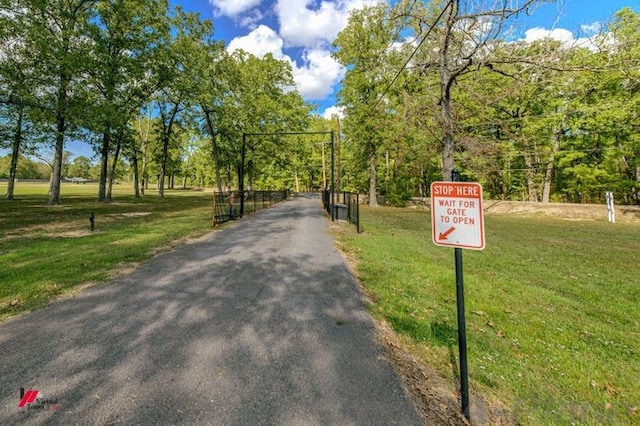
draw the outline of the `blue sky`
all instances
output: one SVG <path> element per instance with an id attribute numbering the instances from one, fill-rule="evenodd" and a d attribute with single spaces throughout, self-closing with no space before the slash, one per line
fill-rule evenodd
<path id="1" fill-rule="evenodd" d="M 179 5 L 188 11 L 199 12 L 202 18 L 211 19 L 214 23 L 216 38 L 224 41 L 228 49 L 241 48 L 259 56 L 272 52 L 275 57 L 290 61 L 298 90 L 306 100 L 315 104 L 317 113 L 328 116 L 335 111 L 335 97 L 345 70 L 330 57 L 330 46 L 337 33 L 346 25 L 350 11 L 365 6 L 375 4 L 382 0 L 168 0 L 172 6 Z M 531 16 L 522 16 L 516 24 L 520 38 L 534 39 L 547 36 L 571 42 L 578 40 L 600 24 L 606 23 L 615 12 L 626 6 L 640 12 L 640 0 L 559 0 L 553 3 L 540 5 Z M 65 148 L 76 155 L 95 156 L 91 149 L 85 142 L 69 141 Z"/>
<path id="2" fill-rule="evenodd" d="M 306 100 L 316 104 L 318 114 L 331 113 L 344 71 L 330 56 L 329 48 L 335 36 L 346 25 L 349 11 L 379 2 L 379 0 L 170 0 L 171 5 L 180 5 L 186 10 L 200 13 L 203 18 L 213 20 L 217 38 L 225 41 L 228 49 L 241 48 L 259 56 L 269 52 L 280 58 L 291 62 L 298 89 Z M 567 41 L 577 40 L 586 35 L 600 24 L 606 23 L 615 12 L 626 6 L 640 11 L 640 0 L 559 0 L 553 3 L 541 4 L 531 16 L 521 16 L 516 23 L 521 38 L 533 39 L 548 36 Z"/>

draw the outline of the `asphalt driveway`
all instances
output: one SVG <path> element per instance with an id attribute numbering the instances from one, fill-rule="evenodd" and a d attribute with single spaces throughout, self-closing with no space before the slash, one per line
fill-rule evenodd
<path id="1" fill-rule="evenodd" d="M 154 257 L 130 274 L 105 285 L 95 286 L 72 298 L 53 303 L 47 308 L 0 324 L 0 424 L 275 424 L 292 425 L 315 424 L 420 424 L 420 420 L 375 335 L 374 324 L 363 303 L 358 287 L 331 239 L 319 198 L 296 198 L 239 221 L 174 250 Z M 20 387 L 26 392 L 20 409 Z"/>

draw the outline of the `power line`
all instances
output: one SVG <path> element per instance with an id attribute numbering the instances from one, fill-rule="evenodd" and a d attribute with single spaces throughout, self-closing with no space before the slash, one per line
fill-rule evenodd
<path id="1" fill-rule="evenodd" d="M 387 86 L 383 92 L 378 98 L 375 103 L 368 111 L 365 115 L 367 115 L 373 111 L 384 97 L 400 75 L 404 70 L 413 58 L 432 31 L 438 23 L 446 11 L 452 4 L 452 0 L 448 0 L 447 3 L 432 25 L 429 28 L 425 35 L 413 51 L 409 57 L 391 81 Z"/>

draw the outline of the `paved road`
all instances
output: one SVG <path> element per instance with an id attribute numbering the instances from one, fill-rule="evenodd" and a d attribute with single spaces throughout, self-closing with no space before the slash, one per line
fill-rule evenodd
<path id="1" fill-rule="evenodd" d="M 419 424 L 419 420 L 374 335 L 373 326 L 354 281 L 327 232 L 328 228 L 319 199 L 301 198 L 275 206 L 175 250 L 157 256 L 131 274 L 105 286 L 96 286 L 71 299 L 55 302 L 46 309 L 0 324 L 0 425 L 11 424 L 334 424 Z M 51 400 L 41 409 L 18 409 L 20 388 L 40 391 L 40 397 Z"/>

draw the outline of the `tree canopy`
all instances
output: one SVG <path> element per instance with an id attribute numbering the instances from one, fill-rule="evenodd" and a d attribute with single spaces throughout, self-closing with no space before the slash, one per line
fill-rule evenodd
<path id="1" fill-rule="evenodd" d="M 640 138 L 638 134 L 640 103 L 640 16 L 628 7 L 617 12 L 598 34 L 569 43 L 548 38 L 531 42 L 513 35 L 520 18 L 534 12 L 539 0 L 520 0 L 511 2 L 444 0 L 380 3 L 352 11 L 348 25 L 335 39 L 333 55 L 347 70 L 338 98 L 345 114 L 343 122 L 321 119 L 295 89 L 291 64 L 268 55 L 260 58 L 243 51 L 228 52 L 215 35 L 214 23 L 179 8 L 170 8 L 167 0 L 0 0 L 0 147 L 12 153 L 5 159 L 9 184 L 6 198 L 12 199 L 15 178 L 22 174 L 35 175 L 28 162 L 30 154 L 44 151 L 51 170 L 50 204 L 60 203 L 60 183 L 70 169 L 99 181 L 98 200 L 110 202 L 112 182 L 119 176 L 133 183 L 137 197 L 154 184 L 160 196 L 175 184 L 217 187 L 217 191 L 239 187 L 242 134 L 340 129 L 340 153 L 336 171 L 340 188 L 368 193 L 371 206 L 382 200 L 400 206 L 413 196 L 427 196 L 430 182 L 450 178 L 452 169 L 459 169 L 463 179 L 481 181 L 489 198 L 533 201 L 604 202 L 605 192 L 612 191 L 619 203 L 640 204 Z M 247 155 L 246 188 L 281 187 L 315 189 L 327 186 L 325 142 L 310 137 L 252 138 Z M 89 173 L 84 159 L 66 169 L 65 147 L 72 140 L 85 140 L 95 148 Z"/>
<path id="2" fill-rule="evenodd" d="M 37 150 L 53 150 L 50 204 L 60 203 L 60 183 L 64 177 L 62 156 L 68 141 L 82 139 L 92 144 L 100 164 L 98 200 L 111 202 L 111 187 L 122 157 L 130 164 L 137 196 L 152 183 L 156 184 L 160 195 L 180 177 L 186 185 L 189 177 L 199 176 L 200 184 L 211 184 L 212 175 L 203 172 L 214 170 L 218 188 L 233 186 L 238 166 L 242 132 L 302 129 L 307 122 L 312 109 L 295 89 L 290 65 L 271 56 L 259 58 L 241 51 L 228 54 L 222 42 L 215 40 L 213 22 L 178 8 L 170 9 L 167 0 L 57 0 L 50 2 L 38 0 L 1 0 L 0 8 L 0 147 L 11 149 L 10 188 L 6 198 L 13 198 L 13 183 L 20 169 L 18 165 L 27 142 Z M 264 144 L 254 164 L 267 170 L 269 162 L 279 156 L 284 169 L 289 165 L 287 153 L 292 147 Z"/>
<path id="3" fill-rule="evenodd" d="M 638 49 L 639 15 L 628 8 L 620 10 L 600 33 L 570 44 L 549 38 L 531 42 L 512 37 L 513 28 L 520 15 L 535 12 L 536 1 L 503 2 L 450 0 L 425 2 L 399 2 L 393 6 L 379 4 L 353 14 L 346 29 L 336 38 L 334 55 L 348 70 L 340 96 L 347 113 L 344 131 L 356 158 L 362 158 L 362 148 L 368 146 L 369 159 L 381 157 L 385 161 L 370 161 L 365 179 L 360 181 L 359 190 L 369 187 L 370 200 L 376 198 L 375 189 L 394 204 L 401 204 L 411 196 L 424 195 L 431 180 L 450 180 L 453 167 L 460 170 L 464 179 L 480 181 L 491 198 L 536 201 L 603 202 L 606 191 L 612 191 L 620 202 L 640 204 L 640 160 L 638 149 L 639 78 L 640 58 Z M 361 172 L 366 169 L 362 162 L 350 166 Z M 386 177 L 380 184 L 379 175 Z"/>

